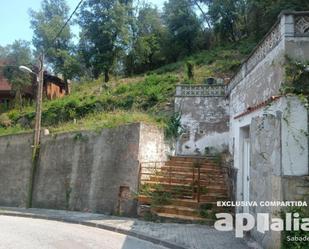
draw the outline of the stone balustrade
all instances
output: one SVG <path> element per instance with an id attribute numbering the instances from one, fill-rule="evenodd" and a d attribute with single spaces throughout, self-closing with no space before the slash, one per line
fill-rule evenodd
<path id="1" fill-rule="evenodd" d="M 282 12 L 279 17 L 278 20 L 262 40 L 252 52 L 247 59 L 242 65 L 236 74 L 232 78 L 229 83 L 227 87 L 227 94 L 229 94 L 233 88 L 253 70 L 260 61 L 261 61 L 279 44 L 283 37 L 309 37 L 309 11 L 303 11 L 301 12 Z"/>
<path id="2" fill-rule="evenodd" d="M 219 84 L 209 85 L 210 84 L 199 85 L 182 84 L 176 86 L 176 97 L 221 97 L 225 96 L 225 85 L 221 84 Z"/>

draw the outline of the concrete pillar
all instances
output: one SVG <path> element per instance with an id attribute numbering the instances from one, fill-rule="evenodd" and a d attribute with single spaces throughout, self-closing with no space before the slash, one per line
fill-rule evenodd
<path id="1" fill-rule="evenodd" d="M 286 13 L 282 13 L 280 17 L 281 17 L 280 21 L 281 31 L 281 35 L 287 37 L 293 37 L 295 33 L 295 31 L 294 26 L 295 28 L 294 21 L 294 15 Z"/>
<path id="2" fill-rule="evenodd" d="M 176 87 L 176 96 L 181 96 L 181 87 L 182 86 L 178 85 Z"/>

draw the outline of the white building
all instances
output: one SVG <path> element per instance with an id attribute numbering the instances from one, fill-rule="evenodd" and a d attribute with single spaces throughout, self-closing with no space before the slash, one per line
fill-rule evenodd
<path id="1" fill-rule="evenodd" d="M 204 153 L 205 147 L 212 147 L 222 151 L 228 149 L 232 159 L 231 164 L 237 171 L 237 177 L 235 181 L 235 200 L 253 201 L 298 200 L 309 200 L 308 153 L 308 113 L 302 102 L 295 96 L 282 95 L 280 90 L 286 80 L 285 66 L 288 62 L 287 57 L 300 61 L 309 61 L 309 12 L 283 12 L 279 17 L 277 22 L 242 65 L 240 69 L 226 87 L 224 95 L 220 90 L 222 86 L 178 86 L 176 96 L 176 111 L 182 111 L 182 122 L 187 131 L 179 139 L 177 147 L 178 154 L 188 155 Z M 280 248 L 280 233 L 270 232 L 264 234 L 254 231 L 250 234 L 266 248 Z M 265 207 L 237 208 L 236 212 L 265 213 L 271 213 L 273 217 L 279 217 L 278 208 Z M 213 91 L 209 92 L 210 87 Z"/>

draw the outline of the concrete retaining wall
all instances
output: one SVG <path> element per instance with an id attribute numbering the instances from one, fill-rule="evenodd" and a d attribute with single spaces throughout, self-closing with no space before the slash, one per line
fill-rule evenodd
<path id="1" fill-rule="evenodd" d="M 31 159 L 32 151 L 31 145 L 33 144 L 31 134 L 22 134 L 24 135 L 9 136 L 5 136 L 0 138 L 0 205 L 9 206 L 15 206 L 22 207 L 26 205 L 27 195 L 28 186 L 32 161 Z"/>
<path id="2" fill-rule="evenodd" d="M 68 133 L 42 137 L 41 147 L 37 173 L 35 179 L 33 199 L 33 207 L 76 210 L 109 213 L 121 213 L 129 215 L 134 215 L 136 211 L 136 204 L 130 193 L 137 191 L 139 170 L 139 162 L 149 160 L 156 161 L 165 159 L 163 131 L 154 126 L 142 124 L 132 124 L 110 129 L 104 129 L 100 132 L 88 131 L 73 133 Z M 25 207 L 31 166 L 31 154 L 32 134 L 0 137 L 0 205 Z"/>

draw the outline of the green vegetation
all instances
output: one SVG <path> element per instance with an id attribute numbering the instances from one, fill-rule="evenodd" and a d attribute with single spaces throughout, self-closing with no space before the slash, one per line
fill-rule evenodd
<path id="1" fill-rule="evenodd" d="M 65 26 L 60 34 L 58 34 L 59 31 L 63 26 L 68 18 L 70 10 L 65 0 L 42 0 L 41 5 L 41 9 L 37 11 L 30 9 L 29 14 L 31 19 L 30 23 L 33 30 L 33 44 L 36 49 L 36 53 L 41 53 L 43 50 L 45 54 L 45 60 L 52 66 L 54 73 L 60 73 L 67 79 L 80 75 L 81 65 L 78 60 L 76 52 L 74 53 L 75 48 L 72 42 L 73 34 L 72 34 L 70 25 Z"/>
<path id="2" fill-rule="evenodd" d="M 53 72 L 62 74 L 64 78 L 77 79 L 86 76 L 96 79 L 103 75 L 104 81 L 108 82 L 112 75 L 130 76 L 155 70 L 173 70 L 181 64 L 177 62 L 205 50 L 211 50 L 234 43 L 239 45 L 239 52 L 243 52 L 241 46 L 243 42 L 249 40 L 254 44 L 261 39 L 277 19 L 278 14 L 284 9 L 295 10 L 309 9 L 308 1 L 292 0 L 279 0 L 275 2 L 268 0 L 259 1 L 255 0 L 246 1 L 240 0 L 167 0 L 162 10 L 144 1 L 122 0 L 98 0 L 84 1 L 78 10 L 75 24 L 79 25 L 81 31 L 76 46 L 73 42 L 73 35 L 71 31 L 73 22 L 70 22 L 62 29 L 71 12 L 66 0 L 42 0 L 40 10 L 29 10 L 31 20 L 30 24 L 34 34 L 32 39 L 35 49 L 33 56 L 44 49 L 47 61 Z M 0 47 L 0 57 L 6 59 L 7 55 L 7 47 Z M 239 61 L 237 56 L 232 64 L 237 67 Z M 27 63 L 31 63 L 31 57 Z M 16 66 L 20 65 L 15 61 Z M 27 44 L 27 49 L 31 48 Z M 251 49 L 246 51 L 247 54 Z"/>
<path id="3" fill-rule="evenodd" d="M 189 61 L 193 68 L 194 66 L 193 73 L 194 77 L 195 78 L 191 79 L 191 83 L 201 84 L 205 78 L 212 77 L 228 78 L 231 77 L 241 64 L 242 61 L 246 56 L 254 47 L 256 43 L 250 40 L 245 40 L 239 43 L 233 43 L 228 45 L 220 46 L 214 48 L 210 50 L 204 50 L 186 57 L 174 63 L 168 64 L 150 72 L 151 73 L 161 74 L 170 73 L 178 73 L 181 82 L 186 82 L 189 78 L 186 72 L 187 68 L 186 64 Z"/>
<path id="4" fill-rule="evenodd" d="M 161 119 L 160 112 L 162 107 L 173 95 L 175 85 L 177 81 L 176 77 L 172 75 L 151 75 L 136 83 L 129 84 L 123 83 L 118 83 L 114 86 L 104 90 L 100 90 L 101 85 L 98 81 L 83 85 L 78 85 L 72 95 L 65 98 L 49 101 L 45 101 L 43 106 L 42 122 L 43 126 L 51 129 L 51 131 L 67 131 L 83 129 L 95 129 L 105 127 L 113 127 L 120 124 L 143 121 L 151 123 L 155 122 L 162 123 L 164 119 L 163 115 Z M 24 108 L 20 111 L 15 109 L 8 111 L 3 117 L 5 120 L 0 123 L 1 129 L 1 134 L 17 130 L 28 130 L 32 125 L 35 115 L 35 111 L 34 106 L 29 106 Z"/>
<path id="5" fill-rule="evenodd" d="M 287 237 L 293 238 L 294 237 L 302 238 L 303 237 L 309 236 L 309 233 L 300 229 L 296 232 L 293 227 L 295 225 L 292 225 L 292 227 L 291 231 L 286 231 L 285 229 L 282 233 L 282 238 L 281 249 L 291 249 L 289 248 L 298 249 L 308 249 L 309 247 L 308 241 L 304 240 L 305 241 L 296 241 L 288 240 Z M 309 213 L 306 207 L 291 207 L 281 213 L 281 217 L 285 220 L 286 216 L 286 213 L 293 213 L 291 214 L 298 213 L 299 215 L 299 219 L 306 218 L 308 217 Z"/>
<path id="6" fill-rule="evenodd" d="M 281 93 L 286 95 L 288 94 L 292 94 L 297 95 L 300 99 L 305 105 L 308 109 L 308 104 L 309 88 L 308 84 L 309 76 L 309 62 L 307 62 L 295 61 L 288 57 L 286 57 L 285 72 L 285 81 L 281 88 Z"/>
<path id="7" fill-rule="evenodd" d="M 171 200 L 173 197 L 171 193 L 172 192 L 167 192 L 163 185 L 162 185 L 158 183 L 154 185 L 146 184 L 141 185 L 141 187 L 139 191 L 139 195 L 144 195 L 150 198 L 150 204 L 152 208 L 159 207 L 157 206 L 167 205 L 171 203 Z"/>
<path id="8" fill-rule="evenodd" d="M 64 77 L 74 79 L 72 94 L 64 98 L 49 101 L 43 100 L 42 126 L 54 132 L 76 131 L 90 129 L 95 130 L 135 122 L 156 123 L 165 128 L 166 138 L 174 139 L 181 132 L 180 114 L 173 115 L 173 99 L 176 83 L 202 84 L 207 77 L 229 78 L 239 66 L 244 58 L 256 44 L 255 40 L 249 37 L 240 39 L 233 43 L 218 41 L 214 36 L 217 30 L 212 30 L 214 19 L 210 12 L 200 18 L 195 11 L 196 3 L 202 1 L 171 0 L 167 1 L 162 11 L 147 3 L 133 4 L 133 1 L 103 0 L 84 1 L 78 12 L 78 23 L 81 29 L 78 45 L 73 45 L 70 23 L 66 26 L 56 40 L 53 40 L 70 13 L 65 0 L 42 0 L 41 7 L 38 11 L 30 10 L 31 26 L 34 32 L 33 43 L 37 53 L 45 49 L 46 61 L 54 73 L 61 73 Z M 0 135 L 32 131 L 35 114 L 35 104 L 19 101 L 23 103 L 13 106 L 0 116 Z M 16 67 L 22 64 L 28 65 L 33 59 L 28 43 L 20 41 L 6 47 L 0 47 L 0 59 L 13 63 Z M 28 77 L 15 70 L 9 78 L 18 93 L 20 77 Z M 202 18 L 208 18 L 209 27 L 205 29 Z M 5 66 L 5 71 L 10 72 Z"/>
<path id="9" fill-rule="evenodd" d="M 0 61 L 3 57 L 8 65 L 4 68 L 0 67 L 0 76 L 2 73 L 4 77 L 8 79 L 8 81 L 12 83 L 12 88 L 15 92 L 15 98 L 16 98 L 15 102 L 16 106 L 25 104 L 25 101 L 23 97 L 23 89 L 28 86 L 31 82 L 31 76 L 20 71 L 16 65 L 27 65 L 31 62 L 32 58 L 30 46 L 30 43 L 22 40 L 16 40 L 12 45 L 8 45 L 2 52 L 0 50 Z"/>
<path id="10" fill-rule="evenodd" d="M 223 158 L 224 152 L 217 151 L 219 150 L 213 147 L 205 147 L 204 154 L 205 156 L 209 156 L 212 157 L 213 162 L 214 160 L 215 165 L 219 166 L 223 166 L 222 164 L 223 162 Z"/>
<path id="11" fill-rule="evenodd" d="M 81 32 L 77 45 L 73 45 L 70 22 L 54 40 L 70 13 L 65 0 L 42 0 L 41 7 L 38 11 L 30 10 L 31 26 L 34 32 L 33 43 L 36 51 L 31 51 L 28 42 L 20 41 L 6 47 L 0 47 L 0 59 L 12 63 L 16 68 L 21 64 L 29 65 L 32 61 L 33 55 L 45 49 L 46 61 L 54 73 L 61 73 L 65 79 L 70 78 L 74 81 L 72 94 L 64 98 L 50 101 L 44 100 L 42 119 L 42 126 L 54 132 L 76 131 L 87 129 L 99 129 L 139 121 L 156 123 L 165 128 L 167 138 L 175 138 L 181 130 L 179 116 L 172 116 L 174 91 L 176 83 L 202 84 L 208 76 L 226 79 L 231 77 L 240 65 L 246 55 L 250 53 L 258 40 L 268 31 L 270 25 L 276 21 L 277 16 L 283 8 L 295 10 L 308 6 L 308 2 L 280 0 L 272 4 L 267 0 L 260 1 L 252 0 L 248 1 L 168 0 L 161 11 L 153 5 L 143 2 L 112 0 L 95 0 L 83 2 L 78 11 L 78 22 Z M 19 100 L 20 103 L 0 116 L 0 135 L 24 132 L 32 130 L 34 121 L 35 111 L 34 104 Z M 17 96 L 22 99 L 20 92 L 27 76 L 4 66 L 4 71 L 12 84 Z M 198 16 L 197 9 L 203 14 Z"/>
<path id="12" fill-rule="evenodd" d="M 178 137 L 181 133 L 182 132 L 181 119 L 181 115 L 178 113 L 174 113 L 166 122 L 165 137 L 168 139 L 174 139 Z"/>
<path id="13" fill-rule="evenodd" d="M 201 206 L 200 204 L 199 211 L 199 216 L 206 219 L 211 219 L 216 220 L 215 212 L 216 213 L 214 210 L 211 209 L 213 208 L 212 204 L 202 204 Z"/>
<path id="14" fill-rule="evenodd" d="M 236 58 L 239 64 L 244 55 L 236 50 L 234 46 L 226 46 L 209 51 L 206 51 L 192 55 L 177 63 L 177 67 L 171 64 L 169 68 L 174 68 L 174 71 L 165 69 L 169 66 L 165 66 L 144 76 L 143 75 L 127 78 L 112 78 L 110 82 L 106 84 L 102 78 L 95 80 L 89 79 L 86 77 L 80 79 L 81 83 L 73 82 L 72 94 L 64 98 L 52 100 L 44 100 L 43 106 L 42 121 L 43 127 L 47 128 L 52 132 L 61 132 L 85 130 L 96 130 L 107 127 L 113 127 L 124 124 L 138 122 L 143 122 L 157 124 L 165 129 L 166 138 L 172 139 L 178 136 L 181 131 L 180 120 L 180 114 L 173 115 L 172 103 L 176 84 L 184 82 L 186 78 L 186 62 L 189 61 L 195 66 L 193 70 L 194 78 L 191 83 L 202 83 L 205 77 L 216 76 L 231 76 Z M 9 110 L 0 115 L 0 135 L 13 134 L 31 131 L 33 127 L 35 114 L 35 109 L 34 104 L 26 104 L 21 107 L 17 107 Z"/>
<path id="15" fill-rule="evenodd" d="M 309 2 L 305 0 L 250 0 L 246 1 L 240 0 L 195 0 L 191 2 L 197 4 L 200 2 L 205 4 L 208 8 L 206 13 L 206 7 L 204 10 L 205 12 L 203 16 L 209 27 L 212 28 L 217 41 L 221 42 L 230 42 L 242 40 L 244 37 L 248 37 L 252 39 L 258 40 L 262 38 L 264 34 L 268 31 L 275 21 L 280 12 L 284 10 L 305 10 L 309 8 Z"/>
<path id="16" fill-rule="evenodd" d="M 31 132 L 31 131 L 32 130 L 23 128 L 19 125 L 15 125 L 17 126 L 7 127 L 0 127 L 0 134 L 1 136 L 5 135 L 18 134 L 22 133 Z"/>

